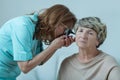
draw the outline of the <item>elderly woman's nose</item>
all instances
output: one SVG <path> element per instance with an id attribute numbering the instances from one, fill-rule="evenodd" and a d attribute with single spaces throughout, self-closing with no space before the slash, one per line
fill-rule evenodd
<path id="1" fill-rule="evenodd" d="M 84 38 L 88 37 L 87 36 L 87 34 L 88 33 L 85 32 L 81 33 L 81 37 Z"/>

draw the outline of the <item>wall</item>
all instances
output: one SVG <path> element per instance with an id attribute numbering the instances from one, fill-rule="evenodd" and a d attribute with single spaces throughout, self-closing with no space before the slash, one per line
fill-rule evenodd
<path id="1" fill-rule="evenodd" d="M 119 22 L 120 16 L 120 9 L 119 11 L 120 4 L 119 6 L 120 1 L 116 0 L 79 0 L 0 0 L 0 26 L 8 20 L 15 17 L 30 13 L 34 11 L 39 11 L 40 9 L 47 8 L 55 4 L 63 4 L 70 8 L 71 11 L 75 14 L 77 18 L 80 18 L 88 16 L 97 16 L 101 18 L 104 23 L 106 23 L 108 29 L 108 33 L 107 38 L 104 43 L 100 48 L 101 49 L 111 55 L 113 55 L 120 63 L 120 53 L 119 55 L 120 51 L 119 46 L 120 36 L 119 38 L 120 30 L 119 32 L 120 26 Z M 43 66 L 38 67 L 26 75 L 22 74 L 18 78 L 18 80 L 39 80 L 54 80 L 56 79 L 57 69 L 59 69 L 59 66 L 61 62 L 65 57 L 70 55 L 77 51 L 76 45 L 74 44 L 71 45 L 71 46 L 67 48 L 63 48 L 57 51 L 55 55 Z M 27 76 L 30 75 L 29 77 Z M 31 76 L 33 77 L 30 77 Z M 46 77 L 48 78 L 45 78 Z"/>

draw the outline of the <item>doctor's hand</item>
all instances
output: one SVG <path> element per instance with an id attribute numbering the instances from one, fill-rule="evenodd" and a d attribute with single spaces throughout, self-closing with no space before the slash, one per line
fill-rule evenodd
<path id="1" fill-rule="evenodd" d="M 68 36 L 64 35 L 62 36 L 61 36 L 53 40 L 50 45 L 51 46 L 57 49 L 58 49 L 64 46 L 67 47 L 72 44 L 75 40 L 72 36 Z"/>

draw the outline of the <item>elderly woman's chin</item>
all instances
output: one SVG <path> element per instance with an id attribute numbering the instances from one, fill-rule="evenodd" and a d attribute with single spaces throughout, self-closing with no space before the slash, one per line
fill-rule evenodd
<path id="1" fill-rule="evenodd" d="M 87 45 L 84 43 L 79 43 L 77 44 L 79 48 L 87 48 Z"/>

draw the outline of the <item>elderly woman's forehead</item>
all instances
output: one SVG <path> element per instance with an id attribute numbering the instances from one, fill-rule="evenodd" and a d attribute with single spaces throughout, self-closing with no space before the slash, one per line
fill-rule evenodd
<path id="1" fill-rule="evenodd" d="M 79 26 L 78 29 L 84 29 L 92 31 L 94 31 L 92 28 L 86 27 Z"/>

